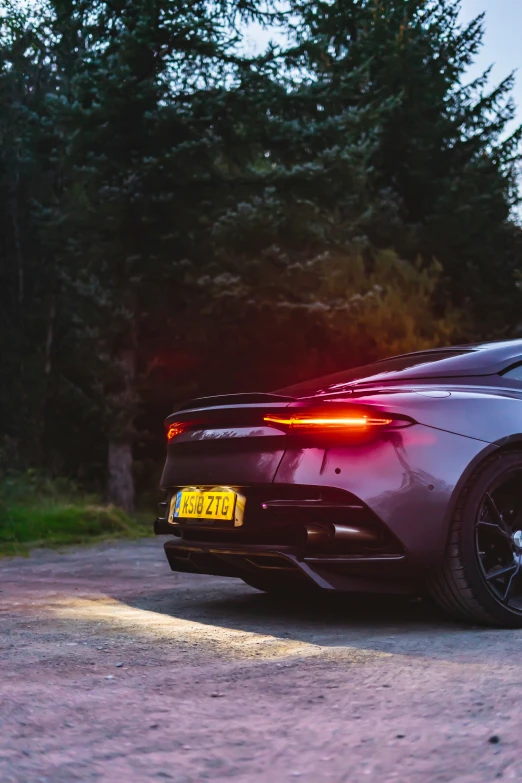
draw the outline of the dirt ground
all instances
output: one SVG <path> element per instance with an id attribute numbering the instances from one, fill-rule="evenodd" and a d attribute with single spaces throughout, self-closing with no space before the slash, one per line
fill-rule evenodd
<path id="1" fill-rule="evenodd" d="M 230 780 L 273 783 L 290 780 L 425 783 L 429 781 L 489 782 L 499 779 L 522 781 L 522 758 L 518 751 L 522 727 L 522 632 L 470 628 L 453 623 L 429 606 L 410 604 L 400 599 L 276 602 L 235 580 L 172 574 L 164 557 L 161 538 L 129 543 L 122 542 L 64 553 L 36 551 L 30 559 L 0 560 L 0 783 L 38 783 L 175 781 L 181 783 Z"/>

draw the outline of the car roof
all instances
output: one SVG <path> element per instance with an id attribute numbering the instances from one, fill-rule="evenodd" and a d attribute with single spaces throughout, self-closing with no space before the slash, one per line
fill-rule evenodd
<path id="1" fill-rule="evenodd" d="M 279 391 L 291 394 L 322 393 L 329 391 L 340 391 L 345 386 L 379 382 L 436 378 L 453 378 L 496 374 L 522 360 L 522 339 L 453 346 L 446 348 L 437 348 L 395 356 L 372 363 L 287 387 Z"/>
<path id="2" fill-rule="evenodd" d="M 451 368 L 452 372 L 471 369 L 476 370 L 486 370 L 485 375 L 490 368 L 494 368 L 499 364 L 509 363 L 522 357 L 522 338 L 512 340 L 470 344 L 465 344 L 441 348 L 436 348 L 394 356 L 375 362 L 376 365 L 394 359 L 413 357 L 426 357 L 426 364 L 432 363 L 438 366 L 433 368 L 438 374 L 441 370 Z M 426 369 L 425 365 L 416 365 L 416 367 Z M 442 354 L 448 354 L 442 359 Z M 495 368 L 490 370 L 495 373 Z"/>

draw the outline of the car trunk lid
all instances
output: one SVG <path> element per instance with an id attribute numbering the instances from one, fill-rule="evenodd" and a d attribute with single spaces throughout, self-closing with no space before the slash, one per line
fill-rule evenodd
<path id="1" fill-rule="evenodd" d="M 189 401 L 166 419 L 167 433 L 170 427 L 176 428 L 176 436 L 167 446 L 167 458 L 161 481 L 162 488 L 192 485 L 200 486 L 231 485 L 237 486 L 269 483 L 273 481 L 286 448 L 286 438 L 280 431 L 264 424 L 263 417 L 267 412 L 283 410 L 296 399 L 286 395 L 252 393 L 200 398 Z"/>

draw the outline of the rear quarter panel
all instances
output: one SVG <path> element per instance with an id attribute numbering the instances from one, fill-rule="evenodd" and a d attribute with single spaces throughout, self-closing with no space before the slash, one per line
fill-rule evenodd
<path id="1" fill-rule="evenodd" d="M 338 487 L 353 493 L 378 515 L 403 544 L 410 559 L 428 567 L 443 556 L 452 511 L 463 483 L 477 464 L 497 448 L 481 441 L 419 425 L 390 433 L 383 438 L 369 444 L 328 448 L 287 449 L 275 478 L 275 483 Z"/>
<path id="2" fill-rule="evenodd" d="M 419 423 L 457 434 L 491 443 L 501 444 L 507 440 L 518 437 L 522 440 L 522 396 L 520 392 L 499 389 L 469 390 L 419 389 L 415 391 L 401 392 L 392 392 L 375 396 L 360 396 L 357 401 L 370 404 L 389 411 L 409 415 Z M 351 402 L 348 397 L 345 402 Z"/>

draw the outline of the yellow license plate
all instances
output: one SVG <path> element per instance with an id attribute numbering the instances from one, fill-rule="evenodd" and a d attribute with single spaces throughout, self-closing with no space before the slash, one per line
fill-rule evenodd
<path id="1" fill-rule="evenodd" d="M 178 492 L 172 497 L 168 520 L 170 524 L 175 524 L 177 520 L 200 520 L 225 521 L 233 522 L 234 526 L 242 526 L 243 520 L 245 498 L 231 489 L 218 488 L 206 490 L 190 488 Z"/>

